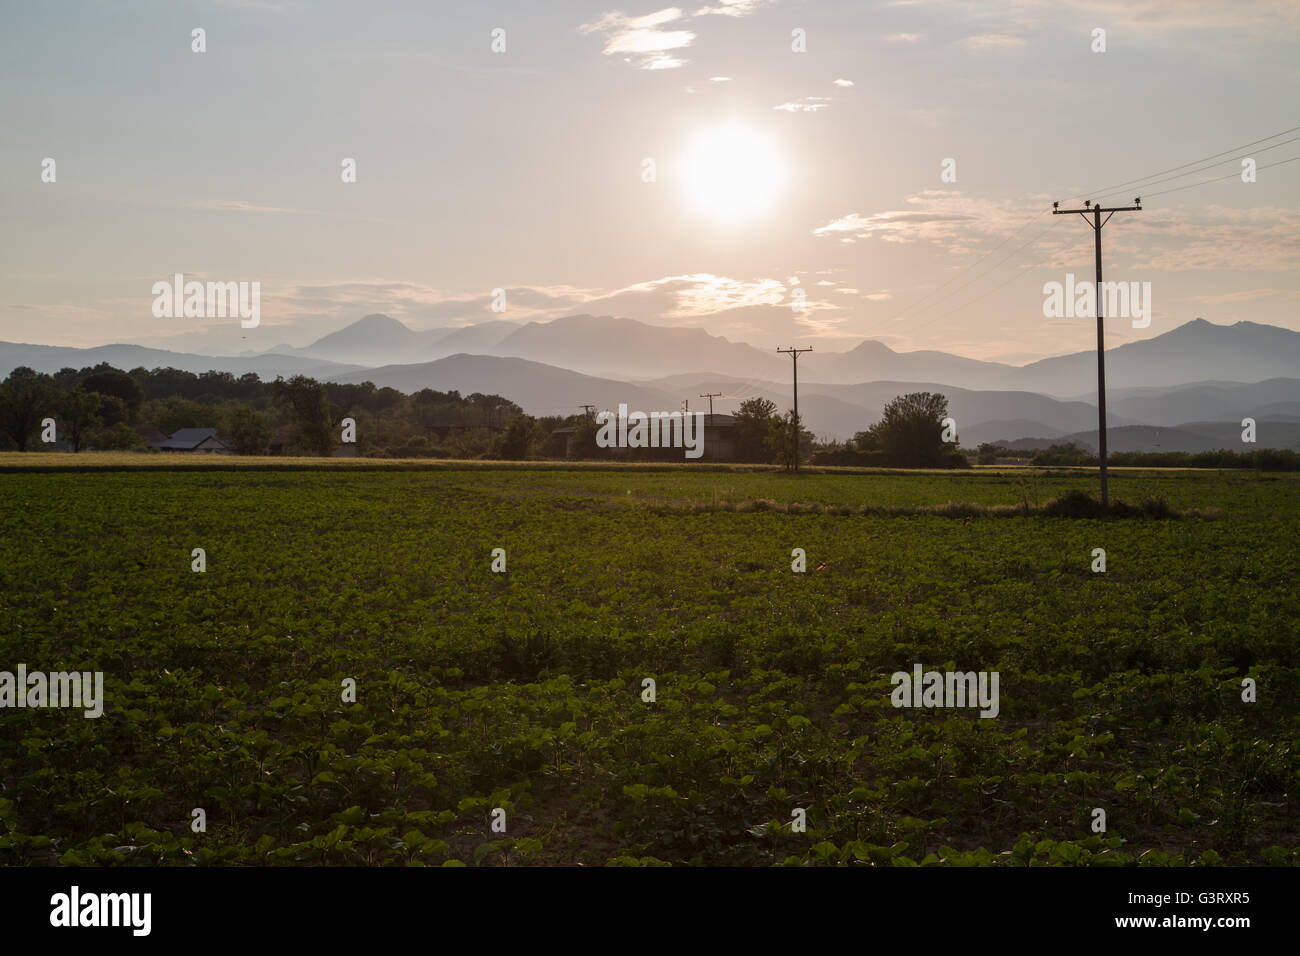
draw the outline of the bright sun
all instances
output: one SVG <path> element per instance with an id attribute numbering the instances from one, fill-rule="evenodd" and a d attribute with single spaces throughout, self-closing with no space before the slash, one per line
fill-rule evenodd
<path id="1" fill-rule="evenodd" d="M 785 181 L 784 163 L 769 139 L 741 125 L 732 125 L 702 134 L 691 145 L 684 156 L 683 169 L 687 198 L 692 209 L 720 224 L 733 225 L 752 219 L 770 206 L 780 191 Z"/>

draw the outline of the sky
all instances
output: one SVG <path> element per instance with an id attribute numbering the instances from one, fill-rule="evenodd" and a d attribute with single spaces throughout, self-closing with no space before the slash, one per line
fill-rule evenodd
<path id="1" fill-rule="evenodd" d="M 1103 231 L 1106 279 L 1151 283 L 1151 325 L 1108 321 L 1108 347 L 1160 334 L 1193 319 L 1260 322 L 1300 330 L 1300 161 L 1265 167 L 1300 155 L 1300 113 L 1300 5 L 1288 0 L 893 0 L 701 0 L 679 7 L 619 0 L 599 2 L 169 2 L 3 4 L 0 20 L 0 341 L 86 347 L 119 342 L 227 354 L 306 344 L 369 313 L 383 312 L 419 330 L 499 319 L 528 322 L 585 312 L 702 329 L 766 349 L 797 344 L 843 351 L 870 337 L 898 350 L 933 349 L 1016 364 L 1095 345 L 1091 321 L 1044 317 L 1044 283 L 1093 278 L 1093 230 L 1078 216 L 1050 216 L 1050 202 L 1126 204 L 1143 194 L 1143 211 L 1117 213 Z M 188 279 L 261 283 L 261 323 L 254 329 L 228 318 L 155 318 L 152 285 L 179 272 Z M 1097 191 L 1179 166 L 1169 181 Z M 1256 181 L 1241 181 L 1244 157 L 1257 164 Z M 356 182 L 343 182 L 343 160 L 356 160 Z M 192 51 L 194 29 L 205 30 L 205 53 Z M 505 289 L 505 312 L 493 312 L 494 290 Z M 42 181 L 45 159 L 55 160 L 54 182 Z"/>

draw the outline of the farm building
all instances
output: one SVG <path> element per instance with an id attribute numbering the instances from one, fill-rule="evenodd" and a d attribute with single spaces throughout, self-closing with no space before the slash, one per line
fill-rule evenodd
<path id="1" fill-rule="evenodd" d="M 217 430 L 212 428 L 182 428 L 163 440 L 151 443 L 156 450 L 167 452 L 177 452 L 197 454 L 230 454 L 230 450 L 217 434 Z"/>
<path id="2" fill-rule="evenodd" d="M 733 461 L 737 452 L 734 434 L 735 420 L 733 416 L 722 414 L 704 414 L 702 456 L 697 459 L 684 459 L 703 461 Z M 624 460 L 678 460 L 684 458 L 684 450 L 679 448 L 611 448 L 599 450 L 602 455 Z M 565 426 L 555 430 L 552 434 L 565 438 L 565 458 L 576 457 L 577 426 Z"/>

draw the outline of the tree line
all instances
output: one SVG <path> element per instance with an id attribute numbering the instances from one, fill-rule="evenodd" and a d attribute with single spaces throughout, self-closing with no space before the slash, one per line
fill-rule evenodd
<path id="1" fill-rule="evenodd" d="M 239 376 L 219 371 L 196 373 L 171 368 L 122 370 L 103 362 L 98 366 L 42 374 L 27 367 L 15 368 L 0 384 L 0 450 L 30 451 L 43 447 L 40 438 L 44 419 L 55 419 L 58 442 L 76 453 L 85 449 L 147 451 L 151 447 L 146 435 L 153 429 L 168 436 L 183 428 L 212 428 L 234 454 L 265 455 L 274 447 L 286 454 L 331 455 L 340 446 L 343 419 L 355 420 L 358 454 L 380 457 L 481 457 L 501 448 L 508 425 L 522 410 L 503 396 L 424 389 L 410 395 L 368 382 L 357 384 L 323 383 L 303 375 L 266 382 L 253 372 Z"/>
<path id="2" fill-rule="evenodd" d="M 597 424 L 593 415 L 531 416 L 503 396 L 424 389 L 408 395 L 387 386 L 322 382 L 302 375 L 265 382 L 256 373 L 192 372 L 171 368 L 122 370 L 103 363 L 82 369 L 64 368 L 52 374 L 16 367 L 0 385 L 0 450 L 31 451 L 41 447 L 42 421 L 54 418 L 59 446 L 71 449 L 150 451 L 149 433 L 169 436 L 184 428 L 212 428 L 231 452 L 242 455 L 285 454 L 329 456 L 340 447 L 345 420 L 355 422 L 355 453 L 365 457 L 544 459 L 609 457 L 596 443 Z M 885 408 L 881 420 L 846 443 L 818 442 L 791 410 L 780 414 L 774 402 L 759 396 L 742 402 L 733 417 L 731 461 L 780 464 L 791 469 L 797 459 L 815 464 L 892 465 L 919 467 L 954 467 L 967 462 L 939 437 L 948 402 L 941 394 L 915 393 L 898 397 Z"/>
<path id="3" fill-rule="evenodd" d="M 340 447 L 344 420 L 355 421 L 356 454 L 366 457 L 540 459 L 608 459 L 610 450 L 597 447 L 594 415 L 532 416 L 503 396 L 423 389 L 409 395 L 385 386 L 321 382 L 303 375 L 263 382 L 256 373 L 192 372 L 170 368 L 124 370 L 105 364 L 44 374 L 25 367 L 15 368 L 0 385 L 0 450 L 38 450 L 43 420 L 54 418 L 61 448 L 148 451 L 150 429 L 168 436 L 183 428 L 213 428 L 233 454 L 332 455 Z M 732 417 L 730 461 L 794 466 L 795 459 L 815 465 L 952 468 L 1016 458 L 1035 465 L 1097 465 L 1096 455 L 1071 443 L 1025 453 L 986 443 L 968 451 L 942 439 L 949 401 L 941 393 L 915 392 L 896 397 L 886 405 L 879 420 L 846 441 L 818 441 L 789 410 L 781 414 L 773 401 L 759 396 L 742 401 Z M 1300 454 L 1263 448 L 1252 452 L 1120 453 L 1108 456 L 1112 465 L 1241 468 L 1300 470 Z"/>

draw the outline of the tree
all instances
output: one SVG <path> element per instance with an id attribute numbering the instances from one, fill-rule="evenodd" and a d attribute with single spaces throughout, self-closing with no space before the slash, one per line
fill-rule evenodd
<path id="1" fill-rule="evenodd" d="M 1034 465 L 1078 465 L 1093 464 L 1096 460 L 1092 453 L 1073 442 L 1068 442 L 1061 444 L 1052 444 L 1048 448 L 1040 450 L 1034 453 L 1031 460 Z"/>
<path id="2" fill-rule="evenodd" d="M 853 440 L 853 447 L 860 452 L 881 451 L 881 437 L 877 430 L 877 426 L 873 425 L 870 429 L 855 433 Z"/>
<path id="3" fill-rule="evenodd" d="M 236 406 L 228 415 L 225 433 L 228 444 L 236 455 L 260 455 L 266 452 L 271 436 L 271 430 L 265 416 L 246 406 Z"/>
<path id="4" fill-rule="evenodd" d="M 93 449 L 104 451 L 112 450 L 131 451 L 149 451 L 149 445 L 136 431 L 122 421 L 114 425 L 100 430 L 90 437 L 88 444 Z"/>
<path id="5" fill-rule="evenodd" d="M 273 391 L 277 398 L 289 404 L 301 440 L 312 453 L 326 458 L 332 453 L 334 445 L 333 423 L 330 413 L 325 386 L 314 379 L 299 375 L 286 381 L 279 376 L 273 384 Z"/>
<path id="6" fill-rule="evenodd" d="M 791 409 L 785 415 L 773 417 L 770 421 L 767 442 L 767 447 L 772 461 L 783 466 L 788 472 L 793 470 L 801 448 L 809 447 L 814 437 L 811 433 L 802 427 L 801 418 Z M 797 433 L 801 441 L 796 440 Z"/>
<path id="7" fill-rule="evenodd" d="M 477 459 L 486 457 L 492 448 L 492 433 L 485 428 L 458 428 L 450 431 L 442 443 L 442 450 L 445 456 L 457 459 Z"/>
<path id="8" fill-rule="evenodd" d="M 770 400 L 760 397 L 755 397 L 742 402 L 733 417 L 736 446 L 736 456 L 739 460 L 747 462 L 762 462 L 771 460 L 769 438 L 777 406 Z"/>
<path id="9" fill-rule="evenodd" d="M 166 434 L 170 435 L 183 428 L 217 428 L 220 424 L 220 411 L 213 406 L 175 396 L 151 403 L 151 415 L 153 423 Z M 116 420 L 106 413 L 105 418 L 107 424 L 114 424 Z M 110 404 L 116 399 L 105 399 Z"/>
<path id="10" fill-rule="evenodd" d="M 572 450 L 570 457 L 582 460 L 607 457 L 609 453 L 607 449 L 601 449 L 596 442 L 601 426 L 592 415 L 577 416 L 573 424 L 575 431 Z"/>
<path id="11" fill-rule="evenodd" d="M 500 446 L 500 458 L 508 460 L 525 460 L 529 458 L 539 429 L 537 421 L 532 416 L 520 414 L 510 420 Z"/>
<path id="12" fill-rule="evenodd" d="M 88 435 L 89 431 L 99 426 L 103 422 L 98 415 L 102 396 L 78 387 L 64 394 L 60 409 L 64 433 L 72 445 L 74 453 L 79 452 Z"/>
<path id="13" fill-rule="evenodd" d="M 136 422 L 144 396 L 144 391 L 138 382 L 128 374 L 105 363 L 101 364 L 82 380 L 81 385 L 86 390 L 108 396 L 115 396 L 123 402 L 126 410 L 126 420 L 130 425 Z"/>
<path id="14" fill-rule="evenodd" d="M 944 463 L 948 451 L 942 439 L 943 421 L 948 415 L 948 401 L 941 393 L 916 392 L 897 397 L 886 405 L 880 421 L 872 430 L 877 437 L 891 464 L 914 467 L 937 467 Z"/>
<path id="15" fill-rule="evenodd" d="M 28 446 L 42 419 L 54 410 L 56 395 L 50 376 L 36 372 L 28 367 L 22 366 L 14 369 L 0 387 L 0 426 L 12 439 L 20 452 L 28 451 Z"/>

